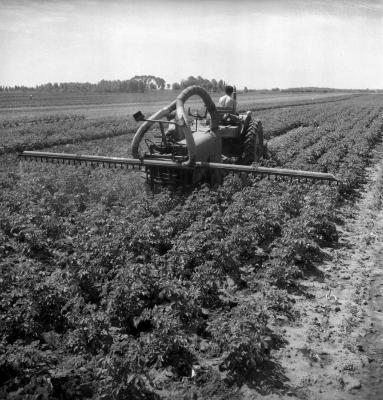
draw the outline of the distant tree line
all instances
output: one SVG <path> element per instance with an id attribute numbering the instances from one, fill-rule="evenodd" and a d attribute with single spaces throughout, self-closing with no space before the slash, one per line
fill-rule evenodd
<path id="1" fill-rule="evenodd" d="M 138 93 L 153 90 L 164 90 L 166 81 L 162 78 L 151 75 L 145 75 L 137 76 L 139 75 L 127 80 L 102 80 L 97 83 L 81 82 L 50 83 L 51 82 L 33 87 L 21 86 L 0 86 L 0 91 L 25 91 L 48 92 L 99 92 L 108 93 L 129 92 Z"/>
<path id="2" fill-rule="evenodd" d="M 0 92 L 24 92 L 28 91 L 41 92 L 79 92 L 88 93 L 92 92 L 111 93 L 142 93 L 147 91 L 164 90 L 164 89 L 178 91 L 192 85 L 196 85 L 201 86 L 210 92 L 220 92 L 224 91 L 225 81 L 221 79 L 220 80 L 214 79 L 209 80 L 200 76 L 195 77 L 191 76 L 178 82 L 168 83 L 162 78 L 151 75 L 137 75 L 132 78 L 125 80 L 102 80 L 97 83 L 81 82 L 47 83 L 33 87 L 21 86 L 0 86 Z M 320 92 L 324 93 L 331 92 L 383 92 L 383 89 L 342 89 L 314 87 L 299 87 L 282 89 L 275 87 L 271 89 L 250 90 L 245 86 L 243 90 L 244 94 L 249 91 L 262 93 L 273 92 Z"/>
<path id="3" fill-rule="evenodd" d="M 335 88 L 317 87 L 296 87 L 294 88 L 288 88 L 282 89 L 276 88 L 272 88 L 271 91 L 276 92 L 302 93 L 321 93 L 342 92 L 362 92 L 360 93 L 367 92 L 382 92 L 382 90 L 376 89 L 339 89 Z M 268 91 L 270 90 L 265 90 Z"/>
<path id="4" fill-rule="evenodd" d="M 216 79 L 206 79 L 200 76 L 196 77 L 190 75 L 187 79 L 183 79 L 180 83 L 176 82 L 172 84 L 172 90 L 178 90 L 183 89 L 190 86 L 195 85 L 201 86 L 210 92 L 219 92 L 223 91 L 225 86 L 225 82 L 221 79 L 217 81 Z"/>
<path id="5" fill-rule="evenodd" d="M 224 90 L 225 83 L 222 79 L 217 81 L 216 79 L 206 79 L 200 76 L 196 77 L 190 76 L 186 79 L 181 80 L 181 82 L 176 82 L 171 85 L 162 78 L 151 75 L 137 75 L 132 78 L 125 80 L 102 80 L 97 83 L 93 83 L 85 82 L 86 83 L 77 82 L 51 83 L 51 82 L 33 87 L 21 86 L 0 86 L 0 92 L 21 91 L 52 92 L 82 92 L 86 93 L 91 92 L 114 93 L 122 92 L 141 93 L 148 91 L 169 89 L 178 90 L 183 89 L 192 85 L 198 85 L 203 87 L 210 92 L 219 92 Z"/>

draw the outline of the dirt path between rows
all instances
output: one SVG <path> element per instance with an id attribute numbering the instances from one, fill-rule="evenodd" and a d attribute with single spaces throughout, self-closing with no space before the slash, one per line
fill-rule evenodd
<path id="1" fill-rule="evenodd" d="M 375 188 L 370 198 L 373 212 L 370 216 L 372 221 L 370 234 L 371 242 L 370 251 L 368 251 L 370 271 L 370 285 L 368 306 L 366 311 L 367 315 L 367 322 L 364 327 L 364 338 L 362 342 L 363 349 L 367 352 L 369 365 L 368 372 L 362 370 L 357 372 L 361 376 L 361 380 L 364 389 L 362 398 L 367 399 L 383 399 L 383 160 L 376 170 L 376 183 Z"/>
<path id="2" fill-rule="evenodd" d="M 261 398 L 271 399 L 334 400 L 362 399 L 361 400 L 383 399 L 383 145 L 374 154 L 375 165 L 368 170 L 369 181 L 361 191 L 356 205 L 351 203 L 343 208 L 341 212 L 347 222 L 339 228 L 340 236 L 338 248 L 328 250 L 329 260 L 319 266 L 318 274 L 305 283 L 309 294 L 308 298 L 296 297 L 296 309 L 301 315 L 293 322 L 285 321 L 281 327 L 289 343 L 274 355 L 281 366 L 288 380 L 287 388 L 284 393 L 272 394 Z"/>

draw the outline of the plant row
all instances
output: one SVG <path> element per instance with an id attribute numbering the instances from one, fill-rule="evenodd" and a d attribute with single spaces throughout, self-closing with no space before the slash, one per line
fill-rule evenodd
<path id="1" fill-rule="evenodd" d="M 77 143 L 84 141 L 124 135 L 133 132 L 135 126 L 132 121 L 130 124 L 121 119 L 110 119 L 88 120 L 79 117 L 73 118 L 69 116 L 64 117 L 50 118 L 42 118 L 33 121 L 36 123 L 26 122 L 13 122 L 13 126 L 4 128 L 0 130 L 1 139 L 0 150 L 0 154 L 16 152 L 27 150 L 36 150 L 62 144 Z"/>

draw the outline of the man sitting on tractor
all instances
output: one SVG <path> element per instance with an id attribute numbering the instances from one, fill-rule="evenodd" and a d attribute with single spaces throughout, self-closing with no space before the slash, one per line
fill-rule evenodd
<path id="1" fill-rule="evenodd" d="M 237 101 L 232 97 L 234 89 L 232 86 L 225 86 L 225 92 L 226 94 L 219 99 L 219 104 L 218 102 L 219 107 L 232 108 L 234 113 L 236 112 L 237 102 Z"/>

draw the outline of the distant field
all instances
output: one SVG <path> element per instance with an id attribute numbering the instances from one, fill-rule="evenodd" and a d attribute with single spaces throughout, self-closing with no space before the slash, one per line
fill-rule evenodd
<path id="1" fill-rule="evenodd" d="M 133 119 L 132 114 L 139 110 L 148 116 L 168 104 L 175 97 L 175 93 L 164 92 L 160 98 L 160 92 L 135 95 L 120 95 L 120 99 L 125 97 L 126 103 L 107 103 L 118 97 L 114 95 L 99 96 L 95 94 L 93 100 L 99 101 L 104 97 L 105 104 L 72 105 L 58 105 L 61 100 L 59 94 L 51 95 L 51 105 L 35 107 L 16 107 L 0 108 L 0 154 L 24 150 L 41 149 L 57 145 L 77 144 L 81 142 L 133 134 L 136 130 L 138 125 Z M 285 111 L 289 114 L 294 110 L 294 114 L 301 115 L 302 107 L 314 107 L 321 104 L 338 104 L 347 101 L 358 101 L 362 99 L 370 99 L 375 96 L 363 95 L 318 94 L 314 96 L 307 94 L 288 95 L 282 94 L 263 94 L 250 93 L 238 96 L 239 110 L 252 110 L 255 117 L 261 119 L 264 125 L 266 138 L 271 135 L 284 129 L 286 120 Z M 186 103 L 193 109 L 203 108 L 200 98 L 192 98 Z M 123 153 L 126 154 L 126 145 L 131 142 L 123 138 L 124 148 Z M 295 121 L 287 126 L 293 128 L 301 123 Z M 148 101 L 142 102 L 133 100 L 143 100 L 145 96 Z M 80 95 L 75 96 L 79 101 Z M 66 94 L 68 102 L 70 97 Z"/>
<path id="2" fill-rule="evenodd" d="M 81 115 L 93 119 L 108 117 L 126 117 L 141 109 L 144 113 L 149 114 L 166 105 L 176 98 L 177 93 L 169 91 L 161 92 L 139 93 L 104 94 L 94 93 L 85 94 L 79 93 L 35 93 L 31 100 L 28 93 L 0 93 L 0 121 L 23 118 L 40 117 L 51 115 Z M 246 94 L 238 94 L 239 108 L 262 108 L 277 105 L 281 106 L 285 105 L 316 102 L 321 101 L 341 99 L 350 97 L 350 94 L 340 93 L 268 93 L 264 94 L 251 92 Z M 191 98 L 189 104 L 196 104 L 200 102 L 198 98 Z M 216 102 L 221 94 L 215 94 L 213 98 Z"/>

